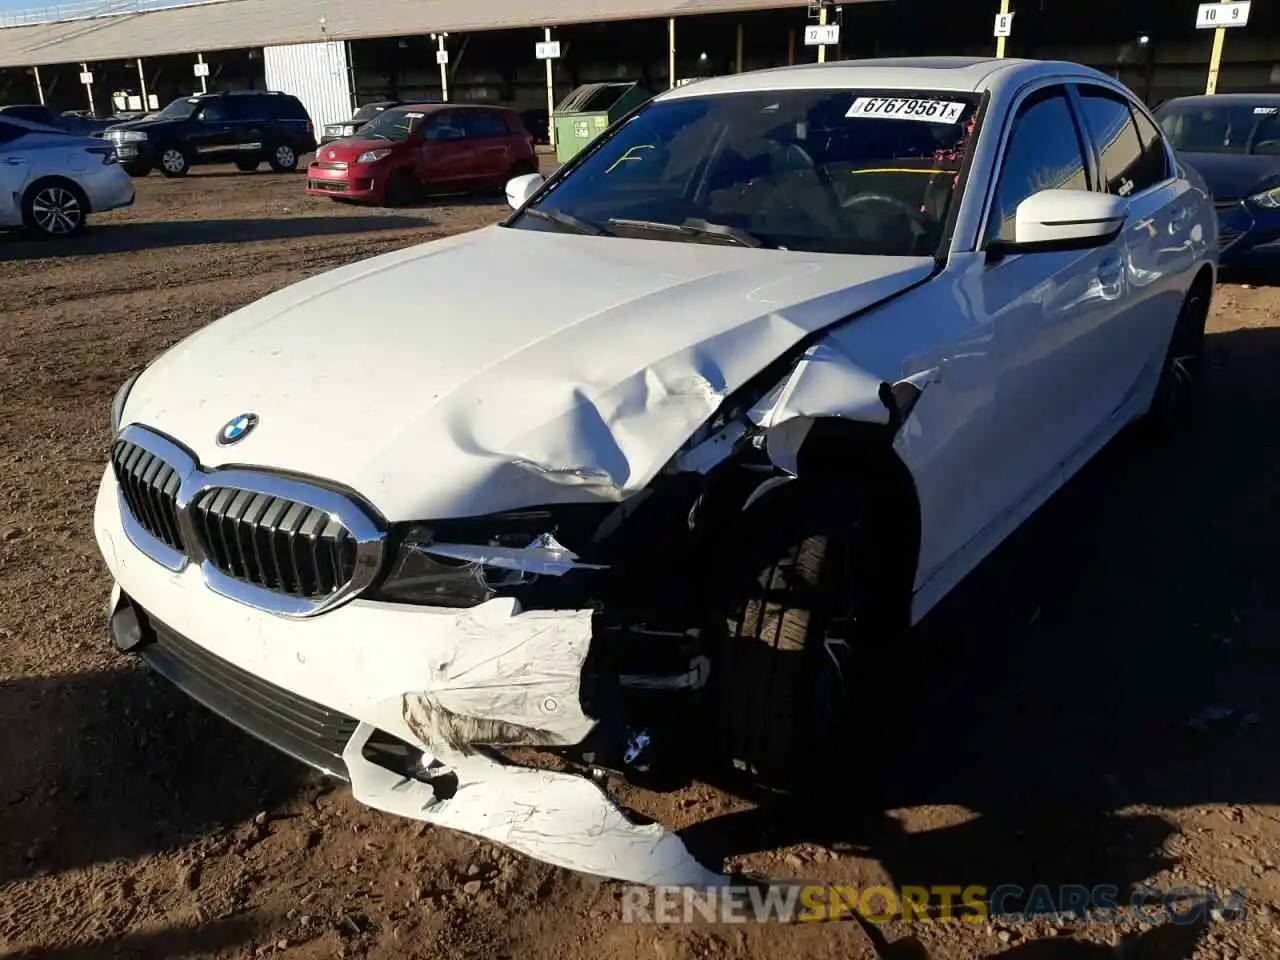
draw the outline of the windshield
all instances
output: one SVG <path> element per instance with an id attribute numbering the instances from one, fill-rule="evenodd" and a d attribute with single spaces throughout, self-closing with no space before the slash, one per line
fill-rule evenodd
<path id="1" fill-rule="evenodd" d="M 802 90 L 727 94 L 654 102 L 645 107 L 549 191 L 529 213 L 519 214 L 511 226 L 537 230 L 563 230 L 697 242 L 732 243 L 803 251 L 928 257 L 937 253 L 964 159 L 973 136 L 977 99 L 973 94 Z"/>
<path id="2" fill-rule="evenodd" d="M 352 117 L 352 121 L 359 122 L 368 121 L 387 109 L 384 105 L 365 105 L 357 109 Z"/>
<path id="3" fill-rule="evenodd" d="M 1232 103 L 1228 105 L 1172 104 L 1162 107 L 1157 113 L 1157 118 L 1175 150 L 1188 153 L 1230 154 L 1280 154 L 1280 106 Z"/>
<path id="4" fill-rule="evenodd" d="M 358 131 L 361 138 L 383 139 L 400 142 L 408 140 L 423 122 L 424 115 L 423 111 L 403 110 L 386 110 L 377 115 Z"/>
<path id="5" fill-rule="evenodd" d="M 169 119 L 186 119 L 192 116 L 200 106 L 199 98 L 181 98 L 171 102 L 164 109 L 154 116 L 158 118 Z"/>

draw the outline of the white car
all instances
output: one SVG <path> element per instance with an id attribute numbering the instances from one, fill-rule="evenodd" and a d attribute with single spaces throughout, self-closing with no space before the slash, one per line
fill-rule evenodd
<path id="1" fill-rule="evenodd" d="M 507 187 L 516 212 L 506 223 L 356 263 L 287 287 L 193 334 L 120 389 L 113 408 L 115 443 L 96 506 L 96 538 L 117 585 L 110 610 L 113 638 L 198 700 L 288 753 L 350 782 L 355 798 L 375 808 L 473 834 L 576 871 L 660 885 L 717 883 L 720 864 L 701 862 L 674 830 L 636 818 L 614 801 L 617 777 L 680 778 L 729 769 L 771 788 L 806 788 L 834 763 L 874 653 L 919 619 L 1125 425 L 1142 417 L 1173 428 L 1193 388 L 1217 268 L 1213 204 L 1196 174 L 1180 168 L 1145 107 L 1114 79 L 1072 63 L 932 58 L 849 62 L 712 78 L 663 94 L 617 125 L 546 183 L 531 175 Z"/>
<path id="2" fill-rule="evenodd" d="M 99 139 L 69 135 L 63 131 L 19 119 L 0 116 L 0 228 L 24 228 L 32 235 L 45 238 L 67 237 L 83 231 L 89 214 L 130 206 L 136 193 L 130 177 L 120 168 L 113 146 Z"/>

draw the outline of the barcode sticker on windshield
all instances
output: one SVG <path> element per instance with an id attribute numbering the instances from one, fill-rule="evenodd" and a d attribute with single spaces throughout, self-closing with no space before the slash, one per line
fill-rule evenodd
<path id="1" fill-rule="evenodd" d="M 1272 115 L 1277 113 L 1280 109 L 1275 107 L 1254 107 L 1254 115 Z"/>
<path id="2" fill-rule="evenodd" d="M 880 97 L 858 97 L 846 115 L 849 118 L 873 117 L 912 120 L 944 124 L 953 124 L 958 122 L 964 111 L 966 104 L 962 102 L 946 101 L 929 99 Z"/>
<path id="3" fill-rule="evenodd" d="M 404 115 L 408 118 L 414 119 L 421 118 L 425 116 L 425 114 L 420 112 L 409 112 Z"/>

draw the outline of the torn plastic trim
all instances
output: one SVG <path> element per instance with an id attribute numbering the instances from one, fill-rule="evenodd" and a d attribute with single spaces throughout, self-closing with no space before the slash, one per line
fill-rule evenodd
<path id="1" fill-rule="evenodd" d="M 441 769 L 456 776 L 456 790 L 438 792 L 431 784 L 396 773 L 363 757 L 364 747 L 377 728 L 362 721 L 343 752 L 354 798 L 365 805 L 389 813 L 478 836 L 544 862 L 570 870 L 637 884 L 716 887 L 728 884 L 728 878 L 698 862 L 678 835 L 660 824 L 635 824 L 593 781 L 581 776 L 501 764 L 485 756 L 440 756 Z"/>
<path id="2" fill-rule="evenodd" d="M 526 548 L 516 548 L 493 545 L 474 545 L 436 542 L 422 543 L 405 543 L 406 548 L 428 555 L 481 566 L 545 576 L 563 576 L 576 570 L 606 571 L 609 566 L 581 562 L 577 554 L 558 542 L 552 534 L 546 533 L 537 537 Z"/>

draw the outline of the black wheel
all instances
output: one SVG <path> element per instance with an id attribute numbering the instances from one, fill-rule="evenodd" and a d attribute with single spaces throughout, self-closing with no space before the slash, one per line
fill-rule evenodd
<path id="1" fill-rule="evenodd" d="M 240 159 L 235 161 L 236 167 L 242 172 L 255 172 L 259 167 L 261 161 L 256 159 Z"/>
<path id="2" fill-rule="evenodd" d="M 422 188 L 419 182 L 406 170 L 400 170 L 393 173 L 387 183 L 384 198 L 385 205 L 389 207 L 398 207 L 405 206 L 413 202 L 422 195 Z"/>
<path id="3" fill-rule="evenodd" d="M 1201 383 L 1206 323 L 1210 306 L 1211 287 L 1197 280 L 1182 305 L 1164 360 L 1160 378 L 1152 404 L 1143 422 L 1149 433 L 1162 438 L 1170 438 L 1188 428 Z"/>
<path id="4" fill-rule="evenodd" d="M 723 758 L 759 785 L 779 792 L 797 792 L 815 785 L 836 758 L 835 750 L 847 744 L 847 730 L 851 721 L 852 635 L 865 605 L 865 578 L 862 574 L 872 559 L 868 526 L 854 485 L 833 480 L 795 481 L 769 494 L 744 514 L 743 538 L 729 545 L 722 563 L 726 573 L 708 623 L 718 651 L 711 675 Z"/>
<path id="5" fill-rule="evenodd" d="M 176 144 L 169 144 L 161 147 L 158 154 L 160 172 L 166 177 L 175 178 L 186 176 L 190 168 L 190 159 L 185 149 Z"/>
<path id="6" fill-rule="evenodd" d="M 123 170 L 132 177 L 137 178 L 143 178 L 147 176 L 151 173 L 152 169 L 150 165 L 138 163 L 127 163 L 121 165 Z"/>
<path id="7" fill-rule="evenodd" d="M 298 156 L 294 148 L 287 144 L 278 144 L 268 149 L 267 158 L 272 170 L 276 172 L 294 172 L 298 166 Z"/>
<path id="8" fill-rule="evenodd" d="M 58 239 L 74 236 L 85 228 L 89 205 L 81 188 L 71 181 L 59 178 L 51 178 L 35 182 L 24 194 L 22 204 L 24 226 L 31 235 L 44 239 Z"/>

